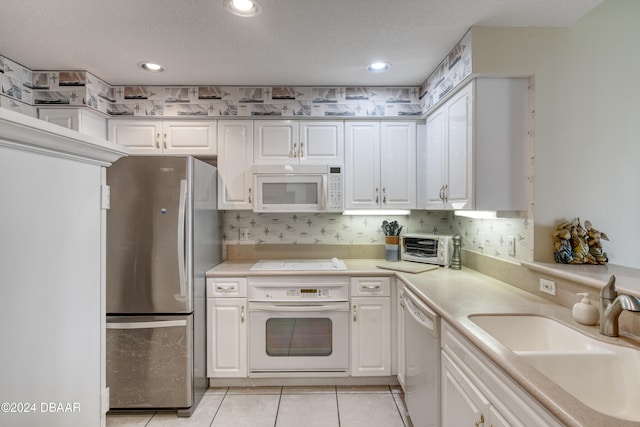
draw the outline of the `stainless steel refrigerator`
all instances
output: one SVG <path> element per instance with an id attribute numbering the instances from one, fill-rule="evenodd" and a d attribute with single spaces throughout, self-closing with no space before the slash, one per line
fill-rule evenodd
<path id="1" fill-rule="evenodd" d="M 110 410 L 155 409 L 176 409 L 181 416 L 190 416 L 207 388 L 206 365 L 206 325 L 205 272 L 221 262 L 221 221 L 217 210 L 216 183 L 217 172 L 215 167 L 191 157 L 128 157 L 120 159 L 107 169 L 107 183 L 110 188 L 110 208 L 107 213 L 106 296 L 107 327 L 106 336 L 106 379 L 110 392 Z"/>

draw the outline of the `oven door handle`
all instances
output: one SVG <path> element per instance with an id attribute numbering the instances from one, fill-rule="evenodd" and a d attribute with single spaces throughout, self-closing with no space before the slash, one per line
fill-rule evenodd
<path id="1" fill-rule="evenodd" d="M 342 303 L 313 305 L 305 304 L 307 305 L 296 305 L 284 304 L 280 305 L 276 304 L 270 305 L 262 305 L 250 304 L 249 309 L 251 311 L 285 312 L 316 312 L 339 311 L 349 311 L 349 306 L 347 302 Z"/>

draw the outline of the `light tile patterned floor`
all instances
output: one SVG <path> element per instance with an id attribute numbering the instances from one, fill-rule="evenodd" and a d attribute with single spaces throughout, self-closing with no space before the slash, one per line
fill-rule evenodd
<path id="1" fill-rule="evenodd" d="M 167 427 L 180 426 L 203 427 L 379 427 L 413 427 L 406 414 L 403 391 L 397 386 L 320 386 L 315 387 L 237 387 L 209 389 L 193 414 L 190 418 L 178 418 L 175 413 L 159 412 L 150 412 L 135 414 L 108 414 L 107 419 L 107 427 Z"/>

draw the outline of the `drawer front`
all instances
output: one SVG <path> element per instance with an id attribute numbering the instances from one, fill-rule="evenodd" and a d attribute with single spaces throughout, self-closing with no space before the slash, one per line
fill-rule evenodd
<path id="1" fill-rule="evenodd" d="M 386 297 L 390 296 L 391 281 L 391 277 L 351 277 L 351 296 L 377 296 Z"/>
<path id="2" fill-rule="evenodd" d="M 207 278 L 206 285 L 206 295 L 208 298 L 217 297 L 215 298 L 224 297 L 247 297 L 247 282 L 246 278 Z"/>

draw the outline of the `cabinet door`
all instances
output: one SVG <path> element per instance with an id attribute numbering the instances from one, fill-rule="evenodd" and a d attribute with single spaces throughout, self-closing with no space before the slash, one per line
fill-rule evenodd
<path id="1" fill-rule="evenodd" d="M 246 298 L 218 298 L 207 300 L 207 377 L 247 377 L 247 331 L 245 319 L 246 313 Z"/>
<path id="2" fill-rule="evenodd" d="M 77 131 L 83 134 L 105 139 L 107 135 L 106 119 L 102 116 L 96 113 L 80 108 L 48 108 L 38 110 L 40 119 L 63 127 Z"/>
<path id="3" fill-rule="evenodd" d="M 404 308 L 403 296 L 404 294 L 404 285 L 400 280 L 396 280 L 397 288 L 397 305 L 398 305 L 396 321 L 397 325 L 397 366 L 398 371 L 397 375 L 398 381 L 404 392 L 406 392 L 405 383 L 405 374 L 406 370 L 405 363 L 405 343 Z"/>
<path id="4" fill-rule="evenodd" d="M 218 205 L 218 209 L 252 209 L 252 172 L 253 150 L 253 121 L 218 121 L 218 128 Z"/>
<path id="5" fill-rule="evenodd" d="M 381 162 L 380 166 L 381 176 L 381 207 L 393 209 L 410 209 L 416 207 L 416 122 L 381 122 Z"/>
<path id="6" fill-rule="evenodd" d="M 381 199 L 380 176 L 380 124 L 376 122 L 346 122 L 345 127 L 345 209 L 352 209 L 364 208 L 366 209 L 379 208 Z"/>
<path id="7" fill-rule="evenodd" d="M 340 121 L 332 122 L 316 121 L 304 122 L 300 122 L 299 153 L 299 158 L 301 163 L 317 164 L 340 164 L 344 163 L 344 124 Z"/>
<path id="8" fill-rule="evenodd" d="M 442 353 L 442 427 L 477 426 L 486 426 L 489 425 L 485 423 L 490 403 L 460 370 L 444 351 Z"/>
<path id="9" fill-rule="evenodd" d="M 299 162 L 299 153 L 298 122 L 290 120 L 277 120 L 273 121 L 254 121 L 254 164 L 295 164 Z"/>
<path id="10" fill-rule="evenodd" d="M 425 185 L 426 193 L 426 209 L 444 209 L 444 185 L 446 145 L 447 136 L 446 132 L 447 117 L 445 108 L 441 107 L 429 116 L 426 123 L 426 166 L 426 181 Z"/>
<path id="11" fill-rule="evenodd" d="M 446 174 L 445 182 L 447 186 L 446 193 L 446 207 L 450 209 L 473 209 L 473 186 L 472 182 L 473 172 L 472 133 L 473 125 L 472 104 L 473 84 L 469 84 L 447 102 L 445 106 L 448 118 L 447 123 L 447 134 L 448 140 Z"/>
<path id="12" fill-rule="evenodd" d="M 190 155 L 211 156 L 216 155 L 217 148 L 216 139 L 216 125 L 215 121 L 163 121 L 163 134 L 162 138 L 164 154 L 169 155 Z"/>
<path id="13" fill-rule="evenodd" d="M 39 109 L 38 112 L 40 119 L 72 130 L 79 131 L 80 112 L 79 109 Z"/>
<path id="14" fill-rule="evenodd" d="M 380 297 L 362 298 L 358 297 L 352 299 L 351 362 L 351 376 L 389 376 L 391 371 L 390 318 L 390 297 Z"/>
<path id="15" fill-rule="evenodd" d="M 113 119 L 108 121 L 108 140 L 117 144 L 130 148 L 132 154 L 137 155 L 160 155 L 162 152 L 161 143 L 162 123 L 161 121 Z"/>

